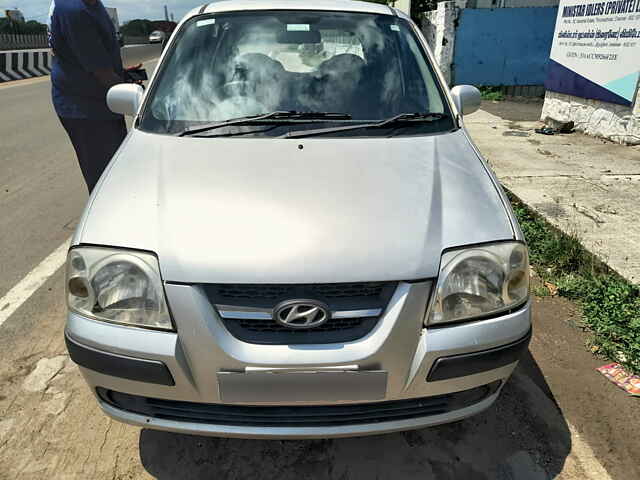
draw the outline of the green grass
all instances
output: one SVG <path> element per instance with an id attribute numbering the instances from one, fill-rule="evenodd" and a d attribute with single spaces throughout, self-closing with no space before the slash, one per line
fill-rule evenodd
<path id="1" fill-rule="evenodd" d="M 530 210 L 514 196 L 509 194 L 516 215 L 529 245 L 531 263 L 543 280 L 555 284 L 558 288 L 558 294 L 575 301 L 582 307 L 584 325 L 593 335 L 591 344 L 598 353 L 624 365 L 627 369 L 635 373 L 640 373 L 640 287 L 631 284 L 609 269 L 600 261 L 584 249 L 577 235 L 568 235 L 559 231 Z"/>
<path id="2" fill-rule="evenodd" d="M 503 95 L 501 87 L 484 86 L 480 86 L 479 88 L 483 100 L 496 101 L 500 101 L 504 100 L 504 95 Z"/>

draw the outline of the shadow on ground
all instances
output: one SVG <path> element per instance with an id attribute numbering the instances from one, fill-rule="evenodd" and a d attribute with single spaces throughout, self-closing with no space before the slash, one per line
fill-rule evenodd
<path id="1" fill-rule="evenodd" d="M 531 356 L 528 352 L 494 406 L 482 414 L 458 423 L 427 429 L 379 436 L 347 439 L 300 441 L 272 441 L 224 439 L 183 435 L 143 429 L 140 436 L 141 461 L 148 473 L 160 480 L 213 478 L 236 479 L 276 478 L 280 480 L 305 478 L 322 479 L 374 479 L 400 478 L 404 480 L 453 479 L 515 479 L 538 480 L 554 478 L 560 473 L 571 448 L 571 436 L 567 425 L 552 396 L 549 388 Z"/>

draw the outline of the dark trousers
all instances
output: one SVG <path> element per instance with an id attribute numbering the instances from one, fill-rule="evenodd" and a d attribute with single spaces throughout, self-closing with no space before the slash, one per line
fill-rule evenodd
<path id="1" fill-rule="evenodd" d="M 65 118 L 59 117 L 61 122 L 69 137 L 75 150 L 81 170 L 90 193 L 92 192 L 100 177 L 127 134 L 126 124 L 124 118 L 112 120 L 100 120 Z"/>

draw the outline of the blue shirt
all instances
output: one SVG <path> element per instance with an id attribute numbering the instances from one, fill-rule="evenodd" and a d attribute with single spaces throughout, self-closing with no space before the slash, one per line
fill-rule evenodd
<path id="1" fill-rule="evenodd" d="M 122 117 L 113 113 L 107 108 L 106 99 L 107 90 L 91 72 L 103 69 L 111 69 L 119 75 L 123 75 L 123 65 L 114 25 L 101 1 L 91 5 L 82 0 L 53 0 L 50 12 L 50 42 L 54 55 L 51 77 L 52 83 L 52 97 L 55 110 L 60 117 L 69 118 L 102 119 L 117 119 Z"/>

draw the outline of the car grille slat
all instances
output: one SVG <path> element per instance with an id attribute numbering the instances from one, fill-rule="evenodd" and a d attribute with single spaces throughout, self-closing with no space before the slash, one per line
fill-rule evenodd
<path id="1" fill-rule="evenodd" d="M 277 324 L 271 320 L 261 320 L 241 319 L 236 321 L 244 329 L 257 332 L 285 332 L 293 334 L 302 334 L 309 333 L 301 330 L 291 331 L 283 326 Z M 359 327 L 366 318 L 345 319 L 332 319 L 317 329 L 315 331 L 332 331 L 341 330 Z"/>
<path id="2" fill-rule="evenodd" d="M 332 312 L 355 311 L 370 311 L 379 312 L 385 310 L 397 286 L 397 282 L 362 282 L 358 283 L 314 284 L 210 284 L 202 286 L 213 307 L 222 306 L 226 309 L 230 308 L 237 312 L 256 310 L 270 312 L 282 301 L 298 299 L 316 300 L 325 303 Z M 380 317 L 333 318 L 318 327 L 307 330 L 294 330 L 281 325 L 270 319 L 238 318 L 237 314 L 232 318 L 222 318 L 224 325 L 233 336 L 247 343 L 264 344 L 320 344 L 349 342 L 362 338 L 372 331 Z"/>
<path id="3" fill-rule="evenodd" d="M 445 413 L 478 403 L 498 390 L 500 381 L 480 387 L 455 393 L 415 399 L 353 404 L 312 406 L 301 405 L 281 406 L 245 406 L 241 405 L 197 403 L 149 398 L 120 393 L 98 388 L 97 392 L 102 400 L 119 409 L 159 419 L 209 424 L 269 427 L 304 427 L 337 426 L 373 423 L 432 416 Z"/>
<path id="4" fill-rule="evenodd" d="M 305 410 L 293 411 L 288 407 L 266 407 L 270 410 L 257 406 L 233 406 L 233 412 L 225 405 L 216 406 L 205 404 L 189 404 L 171 405 L 164 401 L 156 402 L 151 398 L 146 402 L 155 412 L 174 412 L 189 415 L 197 414 L 216 415 L 223 415 L 230 418 L 245 418 L 249 419 L 270 418 L 288 418 L 292 419 L 301 418 L 326 418 L 326 407 L 304 406 Z M 392 415 L 400 415 L 423 409 L 437 409 L 446 408 L 449 400 L 449 396 L 444 396 L 423 404 L 418 404 L 414 401 L 398 402 L 389 402 L 385 404 L 380 404 L 376 409 L 376 414 Z M 359 414 L 364 415 L 365 409 L 358 413 L 358 406 L 332 406 L 331 415 L 337 417 L 352 417 Z"/>
<path id="5" fill-rule="evenodd" d="M 375 298 L 380 296 L 383 290 L 390 282 L 362 282 L 357 283 L 315 284 L 226 284 L 210 285 L 215 291 L 217 297 L 224 299 L 226 304 L 235 304 L 228 301 L 235 299 L 243 300 L 283 300 L 289 297 L 297 298 L 298 292 L 304 291 L 313 296 L 325 299 L 332 299 L 362 297 Z M 240 306 L 244 303 L 234 303 Z"/>
<path id="6" fill-rule="evenodd" d="M 226 424 L 267 425 L 276 425 L 283 426 L 304 424 L 308 426 L 318 425 L 322 426 L 327 424 L 327 417 L 262 417 L 258 416 L 252 417 L 234 417 L 227 415 L 218 415 L 202 413 L 197 418 L 199 422 L 206 423 Z M 374 423 L 384 421 L 390 421 L 399 419 L 420 417 L 439 414 L 448 412 L 446 407 L 431 407 L 433 408 L 409 409 L 390 415 L 381 416 L 374 413 L 369 414 L 363 413 L 359 414 L 343 415 L 337 422 L 334 418 L 331 423 L 345 423 L 349 424 L 364 423 Z M 188 421 L 193 420 L 193 415 L 186 412 L 180 412 L 172 411 L 167 413 L 163 410 L 154 410 L 154 417 L 170 419 L 171 418 L 178 418 Z"/>

